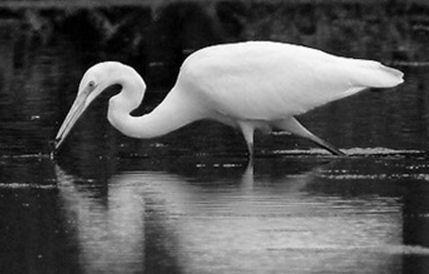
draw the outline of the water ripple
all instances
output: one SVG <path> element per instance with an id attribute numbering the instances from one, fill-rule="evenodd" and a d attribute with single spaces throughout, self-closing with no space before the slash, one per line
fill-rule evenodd
<path id="1" fill-rule="evenodd" d="M 368 155 L 394 155 L 415 154 L 421 154 L 426 152 L 420 150 L 404 149 L 395 149 L 380 147 L 372 147 L 364 148 L 354 147 L 356 148 L 340 149 L 345 153 L 350 156 L 359 155 L 367 156 Z M 299 155 L 331 155 L 331 153 L 321 148 L 313 148 L 309 149 L 300 149 L 278 150 L 273 151 L 274 154 Z"/>
<path id="2" fill-rule="evenodd" d="M 429 181 L 429 174 L 424 173 L 416 174 L 410 174 L 406 173 L 402 174 L 387 174 L 381 173 L 383 174 L 319 174 L 318 177 L 323 178 L 335 180 L 389 180 L 408 179 L 412 179 L 422 181 Z"/>
<path id="3" fill-rule="evenodd" d="M 58 185 L 54 184 L 46 184 L 26 183 L 0 183 L 0 189 L 56 189 Z"/>

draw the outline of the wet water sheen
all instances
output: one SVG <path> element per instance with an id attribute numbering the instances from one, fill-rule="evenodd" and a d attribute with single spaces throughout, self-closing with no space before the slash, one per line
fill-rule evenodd
<path id="1" fill-rule="evenodd" d="M 428 155 L 419 152 L 393 151 L 367 154 L 361 151 L 346 159 L 336 159 L 315 153 L 308 155 L 304 153 L 256 160 L 253 167 L 240 158 L 186 157 L 154 159 L 93 159 L 73 170 L 73 162 L 55 163 L 44 157 L 35 155 L 3 160 L 0 190 L 2 219 L 0 241 L 4 247 L 2 251 L 2 265 L 13 269 L 13 273 L 34 271 L 48 273 L 64 269 L 88 273 L 103 272 L 132 273 L 145 271 L 149 273 L 264 273 L 268 272 L 307 273 L 315 272 L 338 273 L 425 273 L 428 267 L 429 239 L 427 232 L 429 215 L 427 202 L 429 173 Z"/>
<path id="2" fill-rule="evenodd" d="M 402 45 L 362 47 L 360 40 L 334 45 L 317 38 L 314 45 L 327 51 L 366 57 L 382 56 L 385 63 L 395 64 L 406 73 L 406 83 L 391 90 L 372 90 L 322 107 L 298 118 L 313 132 L 342 149 L 349 157 L 334 157 L 304 140 L 286 135 L 256 135 L 256 157 L 252 166 L 245 157 L 246 146 L 239 133 L 225 126 L 209 121 L 198 122 L 165 136 L 150 140 L 135 140 L 121 135 L 107 123 L 106 114 L 107 99 L 114 91 L 101 96 L 78 123 L 54 160 L 49 157 L 51 141 L 71 105 L 81 76 L 88 66 L 98 61 L 119 58 L 104 49 L 76 43 L 76 38 L 54 29 L 49 38 L 35 37 L 31 30 L 21 27 L 21 20 L 0 13 L 0 202 L 0 273 L 429 273 L 429 189 L 428 119 L 429 99 L 427 91 L 429 75 L 427 60 L 412 59 L 424 55 L 429 45 L 424 25 L 420 25 L 418 34 L 410 33 Z M 171 83 L 149 81 L 144 103 L 137 114 L 149 111 L 163 99 Z M 265 38 L 275 37 L 283 21 L 274 16 L 265 26 L 248 25 L 242 35 L 260 35 L 265 28 Z M 168 69 L 171 52 L 162 52 L 151 60 L 139 59 L 152 69 L 151 76 L 160 78 Z M 394 57 L 385 58 L 394 47 L 410 58 L 407 62 Z M 307 34 L 300 40 L 290 33 L 285 41 L 311 43 L 313 37 Z M 369 37 L 361 37 L 362 41 L 376 41 L 377 34 L 367 30 Z M 322 14 L 302 13 L 299 18 L 310 16 L 330 19 Z M 328 29 L 324 37 L 335 37 L 335 30 Z M 292 6 L 286 12 L 300 14 Z M 192 51 L 188 43 L 181 53 Z M 151 50 L 151 43 L 140 51 Z M 372 19 L 375 27 L 380 22 Z M 137 66 L 142 73 L 146 70 Z"/>

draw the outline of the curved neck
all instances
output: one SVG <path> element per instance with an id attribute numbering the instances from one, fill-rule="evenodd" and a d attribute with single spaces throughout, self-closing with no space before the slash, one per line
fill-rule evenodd
<path id="1" fill-rule="evenodd" d="M 139 106 L 140 102 L 143 97 L 145 86 L 140 84 L 140 81 L 136 81 L 135 77 L 141 78 L 138 74 L 136 75 L 127 77 L 120 82 L 123 88 L 121 93 L 111 98 L 109 102 L 108 119 L 112 125 L 124 134 L 130 137 L 139 138 L 151 138 L 164 135 L 196 120 L 203 118 L 203 111 L 199 106 L 187 92 L 184 92 L 176 86 L 171 90 L 163 101 L 151 112 L 145 115 L 138 117 L 131 116 L 130 112 Z"/>

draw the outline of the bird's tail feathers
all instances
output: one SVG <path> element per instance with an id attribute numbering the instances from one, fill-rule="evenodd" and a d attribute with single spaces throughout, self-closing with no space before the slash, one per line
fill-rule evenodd
<path id="1" fill-rule="evenodd" d="M 368 87 L 381 88 L 385 88 L 394 87 L 402 83 L 404 74 L 399 70 L 386 66 L 380 63 L 375 61 L 363 60 L 354 60 L 358 62 L 358 66 L 361 68 L 356 75 L 359 83 L 363 85 Z"/>

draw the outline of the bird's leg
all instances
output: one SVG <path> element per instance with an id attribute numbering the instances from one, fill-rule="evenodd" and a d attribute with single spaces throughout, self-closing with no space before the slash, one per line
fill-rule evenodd
<path id="1" fill-rule="evenodd" d="M 316 136 L 308 130 L 293 117 L 291 117 L 277 122 L 273 125 L 276 127 L 289 132 L 298 136 L 306 138 L 310 140 L 329 151 L 333 154 L 335 155 L 342 156 L 347 155 L 341 151 L 334 146 Z"/>
<path id="2" fill-rule="evenodd" d="M 254 127 L 251 125 L 247 123 L 240 123 L 240 127 L 244 138 L 246 142 L 248 150 L 248 156 L 250 160 L 253 160 L 254 152 Z"/>

